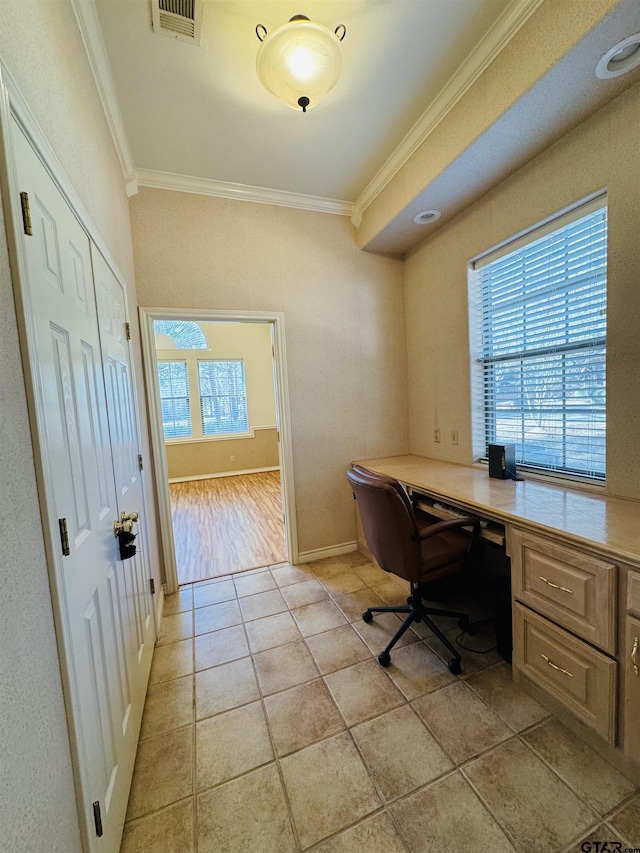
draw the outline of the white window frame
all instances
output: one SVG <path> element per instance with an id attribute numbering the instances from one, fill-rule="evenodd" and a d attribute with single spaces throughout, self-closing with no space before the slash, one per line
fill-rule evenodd
<path id="1" fill-rule="evenodd" d="M 244 359 L 227 359 L 204 357 L 208 351 L 201 349 L 158 349 L 155 354 L 157 363 L 183 361 L 187 363 L 187 370 L 192 431 L 191 436 L 171 437 L 165 437 L 163 442 L 167 445 L 232 440 L 241 438 L 254 437 L 255 429 L 251 424 L 249 408 L 247 401 L 247 431 L 242 432 L 218 434 L 204 434 L 202 426 L 198 365 L 199 361 L 240 361 L 244 363 Z M 245 381 L 245 391 L 246 393 L 246 365 L 244 371 Z"/>
<path id="2" fill-rule="evenodd" d="M 487 453 L 486 449 L 489 442 L 503 443 L 491 437 L 491 408 L 487 406 L 487 395 L 490 383 L 486 382 L 490 367 L 491 358 L 485 359 L 483 301 L 481 290 L 481 269 L 541 239 L 602 208 L 607 209 L 607 194 L 600 193 L 550 218 L 541 224 L 506 241 L 496 248 L 472 260 L 469 265 L 469 316 L 471 367 L 473 447 L 474 459 L 479 462 L 486 463 Z M 546 478 L 561 478 L 600 486 L 604 486 L 606 475 L 606 435 L 605 431 L 605 470 L 603 474 L 591 472 L 584 473 L 566 469 L 559 465 L 551 467 L 533 462 L 518 461 L 519 466 L 530 474 Z M 606 335 L 598 335 L 592 344 L 594 350 L 599 347 L 604 350 L 606 359 Z M 562 350 L 562 345 L 548 350 L 558 353 Z M 577 345 L 571 350 L 575 352 L 581 348 Z M 606 401 L 605 397 L 605 428 L 606 432 Z M 563 442 L 567 433 L 563 433 Z"/>

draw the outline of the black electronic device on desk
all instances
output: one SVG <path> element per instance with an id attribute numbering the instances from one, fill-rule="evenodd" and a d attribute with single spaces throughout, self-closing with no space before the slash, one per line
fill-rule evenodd
<path id="1" fill-rule="evenodd" d="M 520 480 L 523 478 L 518 477 L 516 472 L 515 451 L 515 444 L 488 444 L 488 455 L 489 477 L 493 478 L 504 479 Z"/>

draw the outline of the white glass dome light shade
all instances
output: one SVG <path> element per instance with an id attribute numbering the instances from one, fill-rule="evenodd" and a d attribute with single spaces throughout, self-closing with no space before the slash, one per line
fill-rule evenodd
<path id="1" fill-rule="evenodd" d="M 265 37 L 258 51 L 256 65 L 258 77 L 265 88 L 293 109 L 305 111 L 314 107 L 335 85 L 341 73 L 343 60 L 340 39 L 326 27 L 302 17 L 297 16 Z"/>

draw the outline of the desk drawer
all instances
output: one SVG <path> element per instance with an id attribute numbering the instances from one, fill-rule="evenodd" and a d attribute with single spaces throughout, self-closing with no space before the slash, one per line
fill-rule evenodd
<path id="1" fill-rule="evenodd" d="M 640 573 L 635 571 L 629 570 L 627 574 L 627 611 L 636 615 L 636 616 L 640 616 Z"/>
<path id="2" fill-rule="evenodd" d="M 615 661 L 516 602 L 514 608 L 514 665 L 524 673 L 528 678 L 574 714 L 579 720 L 599 733 L 611 746 L 615 743 L 616 697 L 617 665 Z"/>
<path id="3" fill-rule="evenodd" d="M 615 655 L 616 597 L 615 593 L 616 566 L 573 548 L 555 542 L 546 538 L 514 529 L 511 533 L 512 580 L 514 597 L 596 646 Z"/>

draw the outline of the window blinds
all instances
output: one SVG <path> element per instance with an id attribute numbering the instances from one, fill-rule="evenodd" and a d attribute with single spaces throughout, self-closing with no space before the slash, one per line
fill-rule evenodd
<path id="1" fill-rule="evenodd" d="M 159 361 L 158 366 L 158 372 L 163 428 L 165 438 L 188 437 L 192 435 L 192 429 L 189 398 L 189 393 L 186 362 L 175 361 L 177 362 Z"/>
<path id="2" fill-rule="evenodd" d="M 606 264 L 607 250 L 607 201 L 602 197 L 474 264 L 482 314 L 480 363 L 482 367 L 486 443 L 515 443 L 518 463 L 603 480 L 605 473 Z"/>
<path id="3" fill-rule="evenodd" d="M 214 435 L 244 433 L 248 432 L 248 420 L 244 364 L 242 360 L 219 361 L 198 361 L 202 427 L 203 435 Z"/>

